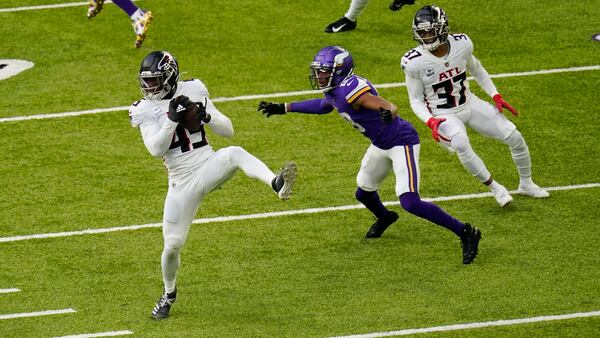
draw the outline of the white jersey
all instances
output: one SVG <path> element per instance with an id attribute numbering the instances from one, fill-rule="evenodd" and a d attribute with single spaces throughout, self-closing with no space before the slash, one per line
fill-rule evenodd
<path id="1" fill-rule="evenodd" d="M 203 163 L 214 151 L 207 141 L 204 128 L 204 122 L 198 131 L 194 132 L 184 128 L 177 123 L 170 120 L 167 115 L 170 99 L 160 100 L 151 100 L 143 99 L 134 103 L 129 109 L 130 121 L 133 127 L 139 127 L 144 143 L 151 155 L 163 158 L 170 177 L 186 174 Z M 178 82 L 176 91 L 173 97 L 184 95 L 194 102 L 206 103 L 207 113 L 211 115 L 211 119 L 207 125 L 218 135 L 228 137 L 233 136 L 233 129 L 231 121 L 217 109 L 211 101 L 206 86 L 198 79 Z"/>
<path id="2" fill-rule="evenodd" d="M 416 115 L 425 122 L 433 116 L 458 113 L 468 108 L 473 95 L 469 88 L 467 77 L 467 70 L 471 74 L 486 93 L 492 96 L 498 93 L 488 74 L 479 61 L 473 55 L 473 44 L 466 34 L 451 34 L 448 36 L 449 52 L 445 57 L 437 57 L 420 46 L 410 50 L 402 57 L 401 66 L 405 73 L 407 87 L 411 106 Z"/>

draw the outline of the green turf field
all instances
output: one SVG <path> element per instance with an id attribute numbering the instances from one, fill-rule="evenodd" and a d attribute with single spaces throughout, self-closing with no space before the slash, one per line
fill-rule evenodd
<path id="1" fill-rule="evenodd" d="M 540 186 L 553 188 L 549 199 L 540 200 L 514 195 L 514 202 L 502 210 L 492 197 L 456 198 L 488 191 L 463 169 L 458 159 L 438 148 L 427 129 L 410 110 L 405 86 L 382 87 L 378 92 L 398 106 L 401 116 L 415 125 L 421 137 L 421 195 L 426 198 L 454 197 L 436 203 L 456 217 L 480 227 L 483 234 L 479 255 L 472 265 L 462 266 L 460 243 L 450 232 L 404 212 L 397 203 L 391 206 L 401 217 L 379 240 L 366 241 L 362 238 L 373 220 L 367 210 L 354 207 L 355 176 L 369 142 L 334 113 L 325 116 L 295 115 L 265 119 L 255 109 L 260 98 L 245 99 L 240 96 L 309 91 L 308 66 L 315 52 L 327 45 L 340 45 L 352 51 L 358 73 L 377 85 L 405 82 L 398 60 L 413 45 L 410 23 L 422 0 L 395 13 L 387 9 L 388 1 L 372 1 L 359 19 L 357 31 L 328 36 L 322 29 L 345 13 L 349 0 L 137 1 L 156 16 L 142 49 L 133 49 L 134 34 L 125 13 L 109 3 L 96 19 L 85 19 L 86 5 L 23 11 L 2 11 L 9 8 L 63 3 L 69 0 L 0 0 L 0 59 L 19 59 L 34 62 L 35 67 L 0 82 L 0 303 L 0 337 L 49 337 L 121 331 L 147 337 L 324 337 L 387 332 L 449 325 L 600 311 L 600 148 L 599 143 L 600 44 L 590 38 L 600 31 L 596 1 L 486 1 L 436 1 L 448 13 L 451 32 L 466 32 L 475 43 L 475 54 L 491 74 L 508 74 L 493 81 L 506 100 L 522 112 L 518 117 L 509 116 L 527 140 L 532 157 L 534 178 Z M 130 126 L 125 107 L 140 98 L 136 75 L 145 53 L 164 48 L 176 55 L 185 77 L 201 78 L 220 110 L 232 119 L 236 133 L 230 140 L 207 133 L 214 148 L 238 144 L 275 169 L 290 159 L 298 163 L 299 175 L 292 199 L 281 203 L 269 188 L 240 174 L 205 199 L 182 253 L 177 300 L 167 321 L 151 321 L 149 313 L 163 290 L 160 267 L 162 206 L 167 184 L 162 161 L 148 155 L 138 131 Z M 433 337 L 600 337 L 600 316 L 424 334 Z M 498 181 L 514 191 L 519 178 L 506 146 L 470 132 L 471 143 Z M 22 120 L 17 117 L 97 110 L 106 112 L 65 117 Z M 391 176 L 380 190 L 382 201 L 397 202 Z M 77 312 L 22 318 L 10 315 L 71 308 Z M 319 95 L 305 94 L 270 98 L 276 101 L 307 99 Z M 238 220 L 218 222 L 203 219 L 249 214 Z M 512 73 L 564 69 L 555 73 L 518 76 Z M 473 80 L 473 93 L 489 100 Z M 592 70 L 572 71 L 584 66 L 597 66 Z M 65 232 L 60 237 L 31 238 Z M 252 215 L 288 211 L 259 218 Z M 102 228 L 111 232 L 85 234 Z M 131 231 L 133 225 L 147 226 Z"/>

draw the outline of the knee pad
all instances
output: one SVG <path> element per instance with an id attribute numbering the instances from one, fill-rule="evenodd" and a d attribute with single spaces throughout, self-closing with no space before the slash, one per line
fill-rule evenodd
<path id="1" fill-rule="evenodd" d="M 527 146 L 524 139 L 519 131 L 515 129 L 508 137 L 503 140 L 503 142 L 509 146 L 512 149 L 522 148 Z"/>
<path id="2" fill-rule="evenodd" d="M 179 251 L 180 248 L 183 247 L 184 243 L 183 239 L 177 236 L 169 236 L 164 239 L 164 244 L 165 250 L 174 251 Z"/>
<path id="3" fill-rule="evenodd" d="M 469 139 L 467 135 L 463 133 L 459 133 L 452 137 L 451 143 L 451 147 L 455 149 L 459 155 L 462 153 L 468 152 L 471 148 L 469 141 Z"/>

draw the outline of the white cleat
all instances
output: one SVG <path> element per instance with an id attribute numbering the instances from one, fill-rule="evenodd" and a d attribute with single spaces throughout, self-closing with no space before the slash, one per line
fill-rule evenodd
<path id="1" fill-rule="evenodd" d="M 507 205 L 513 201 L 512 197 L 506 188 L 502 186 L 500 186 L 497 190 L 493 192 L 495 198 L 498 203 L 501 207 L 503 207 Z"/>
<path id="2" fill-rule="evenodd" d="M 534 183 L 529 183 L 527 184 L 520 184 L 518 189 L 517 192 L 518 194 L 532 197 L 537 198 L 544 198 L 549 197 L 549 193 Z"/>
<path id="3" fill-rule="evenodd" d="M 275 179 L 276 182 L 284 181 L 282 185 L 277 192 L 279 198 L 283 200 L 289 199 L 292 193 L 292 187 L 295 182 L 297 174 L 297 165 L 293 162 L 287 162 L 284 167 L 280 170 Z"/>

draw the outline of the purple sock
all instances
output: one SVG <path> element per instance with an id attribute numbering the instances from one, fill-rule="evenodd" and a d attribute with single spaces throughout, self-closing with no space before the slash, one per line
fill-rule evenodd
<path id="1" fill-rule="evenodd" d="M 387 208 L 383 205 L 376 191 L 370 192 L 364 190 L 358 187 L 355 195 L 356 199 L 366 206 L 378 219 L 385 217 L 389 212 Z"/>
<path id="2" fill-rule="evenodd" d="M 400 200 L 401 206 L 407 211 L 415 215 L 428 220 L 434 223 L 444 227 L 454 232 L 457 236 L 461 237 L 465 226 L 464 224 L 448 214 L 435 204 L 421 200 L 418 193 L 409 192 L 401 195 Z"/>
<path id="3" fill-rule="evenodd" d="M 130 0 L 113 0 L 114 5 L 115 4 L 128 14 L 127 15 L 131 17 L 136 11 L 139 8 Z"/>

